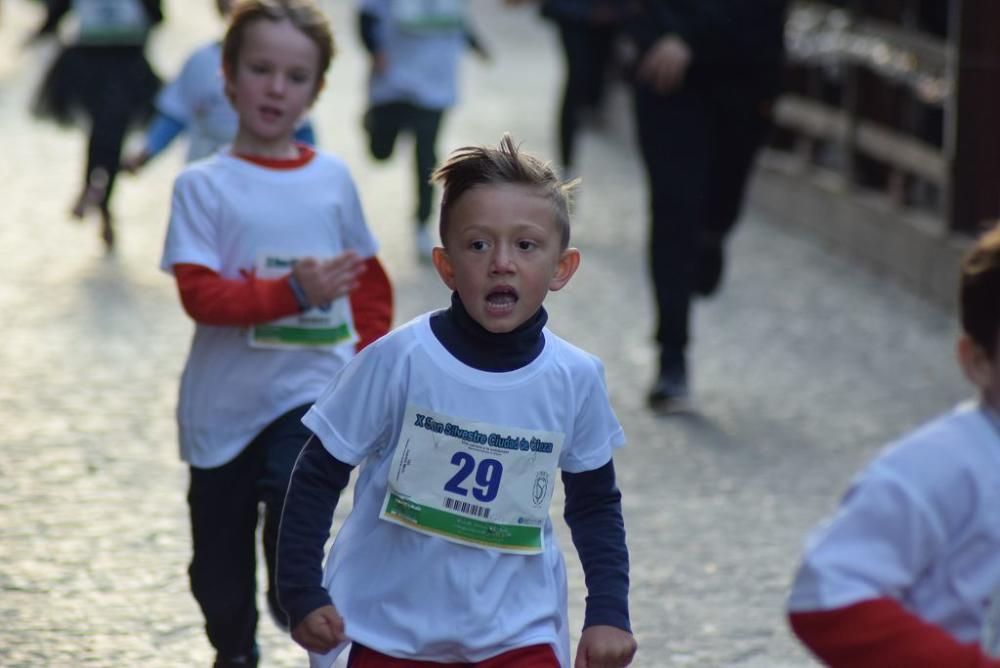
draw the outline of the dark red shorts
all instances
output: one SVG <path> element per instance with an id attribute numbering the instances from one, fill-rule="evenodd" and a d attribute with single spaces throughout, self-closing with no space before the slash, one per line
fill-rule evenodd
<path id="1" fill-rule="evenodd" d="M 557 658 L 551 646 L 547 644 L 534 645 L 509 651 L 486 660 L 474 663 L 443 663 L 396 658 L 385 655 L 355 642 L 352 646 L 348 661 L 348 668 L 440 668 L 447 665 L 456 668 L 560 668 Z"/>

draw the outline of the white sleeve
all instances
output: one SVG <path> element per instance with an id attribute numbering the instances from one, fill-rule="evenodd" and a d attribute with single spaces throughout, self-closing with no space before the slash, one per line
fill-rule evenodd
<path id="1" fill-rule="evenodd" d="M 397 414 L 404 403 L 403 384 L 397 377 L 398 346 L 387 346 L 383 339 L 365 348 L 340 370 L 320 397 L 303 418 L 303 422 L 320 440 L 325 448 L 336 458 L 351 465 L 358 465 L 381 445 L 387 443 L 400 419 Z"/>
<path id="2" fill-rule="evenodd" d="M 576 473 L 597 469 L 607 463 L 611 458 L 614 450 L 623 446 L 625 442 L 624 432 L 612 408 L 607 392 L 603 364 L 596 358 L 590 358 L 595 369 L 589 376 L 590 382 L 581 385 L 585 387 L 576 410 L 576 417 L 570 443 L 565 444 L 560 456 L 559 467 L 567 472 Z"/>
<path id="3" fill-rule="evenodd" d="M 164 249 L 160 264 L 161 270 L 171 273 L 175 264 L 197 264 L 218 272 L 221 268 L 215 225 L 218 218 L 218 198 L 205 175 L 186 169 L 175 179 L 169 220 Z"/>
<path id="4" fill-rule="evenodd" d="M 793 612 L 835 609 L 865 600 L 887 597 L 900 598 L 947 546 L 947 537 L 943 522 L 919 493 L 894 471 L 876 462 L 860 475 L 848 490 L 834 515 L 816 528 L 808 538 L 800 566 L 795 576 L 788 600 L 788 609 Z"/>

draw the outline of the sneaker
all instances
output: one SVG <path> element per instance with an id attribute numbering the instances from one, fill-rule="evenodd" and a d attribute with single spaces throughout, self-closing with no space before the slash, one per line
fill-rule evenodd
<path id="1" fill-rule="evenodd" d="M 71 211 L 71 215 L 77 219 L 82 219 L 91 207 L 99 205 L 104 199 L 109 183 L 109 176 L 107 170 L 98 166 L 90 173 L 88 181 L 74 205 Z"/>
<path id="2" fill-rule="evenodd" d="M 416 244 L 418 259 L 423 262 L 430 262 L 432 257 L 432 251 L 435 244 L 426 226 L 421 226 L 417 228 L 416 237 Z"/>
<path id="3" fill-rule="evenodd" d="M 686 410 L 690 408 L 689 397 L 689 390 L 685 365 L 681 363 L 664 367 L 647 395 L 647 405 L 655 412 L 661 414 L 667 414 Z"/>

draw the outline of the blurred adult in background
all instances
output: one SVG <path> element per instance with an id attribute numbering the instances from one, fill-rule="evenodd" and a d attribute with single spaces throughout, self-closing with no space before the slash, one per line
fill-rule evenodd
<path id="1" fill-rule="evenodd" d="M 564 58 L 565 71 L 558 119 L 559 155 L 564 172 L 571 175 L 574 171 L 575 143 L 579 128 L 588 120 L 599 120 L 605 99 L 606 85 L 614 63 L 614 45 L 624 4 L 621 0 L 542 0 L 541 15 L 553 21 L 558 30 Z"/>
<path id="2" fill-rule="evenodd" d="M 740 214 L 747 182 L 758 150 L 767 135 L 772 104 L 779 91 L 784 52 L 783 36 L 788 0 L 634 0 L 623 26 L 636 54 L 633 76 L 638 138 L 647 177 L 650 214 L 649 258 L 657 308 L 656 340 L 659 348 L 658 372 L 647 398 L 649 406 L 660 413 L 686 407 L 689 394 L 688 353 L 692 297 L 709 297 L 718 289 L 724 270 L 725 242 Z"/>

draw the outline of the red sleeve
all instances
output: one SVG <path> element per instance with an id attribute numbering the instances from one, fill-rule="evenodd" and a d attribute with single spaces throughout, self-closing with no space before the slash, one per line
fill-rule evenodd
<path id="1" fill-rule="evenodd" d="M 383 267 L 377 258 L 372 257 L 365 262 L 365 270 L 359 278 L 360 285 L 352 292 L 350 300 L 354 322 L 360 338 L 355 347 L 358 352 L 390 330 L 393 314 L 393 299 L 391 283 Z"/>
<path id="2" fill-rule="evenodd" d="M 300 308 L 289 284 L 288 276 L 277 279 L 259 279 L 251 272 L 244 272 L 242 280 L 225 279 L 216 272 L 204 266 L 193 264 L 175 264 L 173 269 L 183 307 L 191 318 L 202 324 L 229 326 L 244 326 L 263 323 L 298 313 Z"/>
<path id="3" fill-rule="evenodd" d="M 927 622 L 906 610 L 897 601 L 887 598 L 880 598 L 826 611 L 793 612 L 789 614 L 789 623 L 796 636 L 826 665 L 832 668 L 885 668 L 889 666 L 904 666 L 908 668 L 1000 668 L 1000 659 L 989 658 L 976 644 L 962 644 L 943 629 Z"/>

